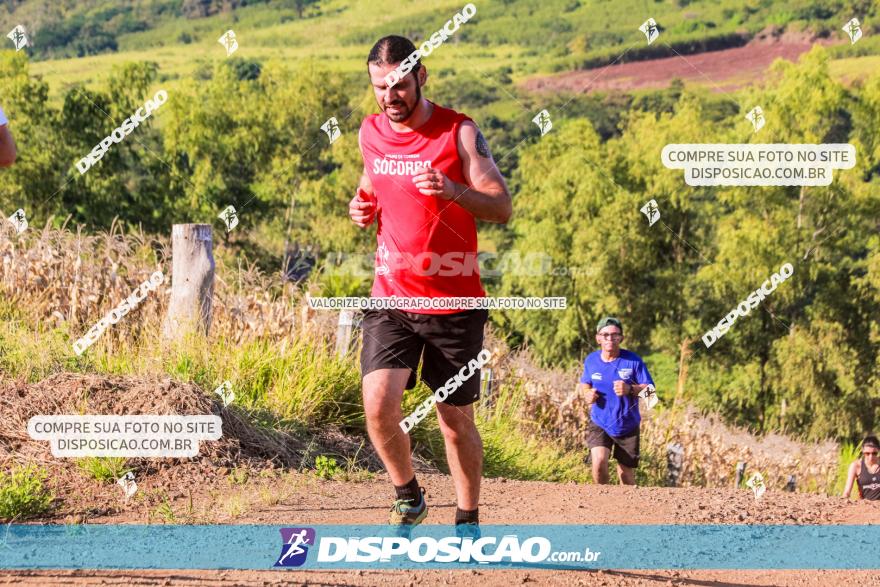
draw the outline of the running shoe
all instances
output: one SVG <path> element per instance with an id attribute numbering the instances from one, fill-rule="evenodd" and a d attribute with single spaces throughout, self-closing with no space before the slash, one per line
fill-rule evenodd
<path id="1" fill-rule="evenodd" d="M 417 506 L 412 506 L 412 500 L 397 499 L 390 510 L 389 523 L 396 526 L 413 526 L 417 525 L 423 521 L 427 514 L 427 507 L 425 497 L 425 489 L 420 486 L 421 498 L 421 503 Z"/>

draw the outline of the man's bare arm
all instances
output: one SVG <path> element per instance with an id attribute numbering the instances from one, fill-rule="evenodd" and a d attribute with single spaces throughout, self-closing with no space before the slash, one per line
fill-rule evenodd
<path id="1" fill-rule="evenodd" d="M 365 166 L 359 181 L 359 188 L 371 195 L 373 195 L 373 187 L 370 179 L 367 173 L 366 167 Z"/>
<path id="2" fill-rule="evenodd" d="M 452 200 L 473 214 L 476 218 L 497 223 L 506 223 L 512 215 L 512 201 L 505 182 L 493 159 L 486 140 L 474 123 L 467 121 L 461 124 L 457 139 L 458 154 L 461 158 L 466 185 L 455 183 Z"/>
<path id="3" fill-rule="evenodd" d="M 15 162 L 17 155 L 17 151 L 15 142 L 8 128 L 8 125 L 2 125 L 0 128 L 0 167 L 9 167 Z"/>
<path id="4" fill-rule="evenodd" d="M 365 228 L 374 222 L 376 216 L 377 208 L 373 192 L 373 188 L 365 168 L 359 181 L 359 190 L 349 203 L 349 216 L 354 223 L 361 228 Z M 363 198 L 360 189 L 367 193 L 370 199 Z"/>

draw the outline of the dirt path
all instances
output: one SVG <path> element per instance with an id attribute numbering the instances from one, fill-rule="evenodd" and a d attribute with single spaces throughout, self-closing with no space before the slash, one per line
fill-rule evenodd
<path id="1" fill-rule="evenodd" d="M 648 524 L 675 523 L 880 524 L 880 504 L 848 502 L 841 498 L 768 491 L 759 502 L 746 490 L 682 488 L 637 488 L 513 481 L 495 479 L 485 481 L 481 517 L 484 524 Z M 483 569 L 455 571 L 133 571 L 15 571 L 0 575 L 0 584 L 55 585 L 67 584 L 86 585 L 269 585 L 294 583 L 360 585 L 468 584 L 503 585 L 531 583 L 553 585 L 800 585 L 814 587 L 876 584 L 880 579 L 880 571 L 595 571 L 573 572 L 545 571 L 496 571 Z M 360 484 L 318 480 L 309 475 L 286 474 L 275 478 L 254 478 L 239 486 L 222 479 L 204 487 L 194 498 L 197 510 L 204 506 L 219 514 L 212 520 L 221 523 L 260 523 L 286 525 L 383 523 L 391 500 L 389 486 L 384 476 Z M 454 514 L 453 488 L 449 476 L 422 475 L 420 480 L 426 488 L 430 510 L 426 523 L 450 523 Z M 88 520 L 93 523 L 145 523 L 145 518 L 135 507 Z M 234 495 L 254 496 L 237 515 L 223 516 L 224 501 Z M 276 503 L 257 498 L 261 496 L 284 496 Z M 180 498 L 173 501 L 175 512 L 187 501 Z"/>
<path id="2" fill-rule="evenodd" d="M 668 46 L 669 57 L 621 64 L 530 79 L 522 84 L 528 91 L 563 91 L 585 93 L 596 91 L 624 91 L 666 88 L 674 78 L 704 86 L 713 91 L 722 92 L 730 91 L 760 79 L 772 62 L 779 58 L 795 61 L 815 43 L 807 37 L 789 34 L 777 37 L 768 34 L 759 36 L 743 47 L 688 55 L 679 55 Z"/>

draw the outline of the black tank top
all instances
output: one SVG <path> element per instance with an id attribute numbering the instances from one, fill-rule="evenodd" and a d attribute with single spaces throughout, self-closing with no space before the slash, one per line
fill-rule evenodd
<path id="1" fill-rule="evenodd" d="M 861 492 L 862 497 L 867 500 L 880 500 L 880 469 L 873 474 L 869 472 L 863 457 L 861 460 L 861 469 L 857 478 L 857 482 Z"/>

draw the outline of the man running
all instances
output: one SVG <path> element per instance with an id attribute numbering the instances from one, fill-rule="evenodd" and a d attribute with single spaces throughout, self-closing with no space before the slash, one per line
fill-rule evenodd
<path id="1" fill-rule="evenodd" d="M 640 355 L 619 347 L 623 339 L 623 326 L 617 318 L 607 317 L 598 322 L 596 340 L 601 348 L 586 357 L 578 391 L 591 407 L 591 421 L 588 427 L 588 443 L 591 453 L 593 479 L 595 483 L 606 485 L 609 481 L 608 464 L 610 455 L 616 459 L 618 474 L 621 484 L 635 485 L 635 473 L 639 460 L 640 418 L 638 406 L 638 394 L 646 387 L 653 389 L 654 383 Z"/>
<path id="2" fill-rule="evenodd" d="M 381 113 L 365 117 L 359 132 L 359 145 L 365 165 L 357 196 L 350 202 L 349 217 L 362 229 L 377 220 L 377 253 L 372 297 L 485 297 L 476 263 L 477 247 L 476 219 L 505 224 L 512 214 L 512 203 L 505 183 L 493 160 L 485 138 L 469 117 L 422 98 L 421 89 L 427 81 L 427 69 L 419 62 L 389 89 L 384 78 L 415 51 L 413 43 L 401 36 L 386 36 L 373 45 L 367 60 L 368 73 Z M 394 309 L 365 311 L 361 360 L 364 408 L 369 435 L 395 487 L 397 498 L 391 509 L 390 522 L 396 525 L 416 525 L 426 517 L 427 507 L 412 466 L 410 437 L 401 430 L 403 392 L 415 386 L 420 357 L 424 358 L 420 377 L 433 392 L 480 354 L 488 311 L 445 307 L 405 311 Z M 479 397 L 479 371 L 436 406 L 440 430 L 444 436 L 447 458 L 457 495 L 456 529 L 478 531 L 478 508 L 483 452 L 472 405 Z"/>
<path id="3" fill-rule="evenodd" d="M 854 482 L 857 484 L 859 498 L 869 500 L 880 500 L 880 459 L 877 454 L 880 450 L 880 441 L 874 436 L 867 436 L 862 443 L 862 459 L 855 461 L 850 465 L 843 497 L 849 498 Z"/>

